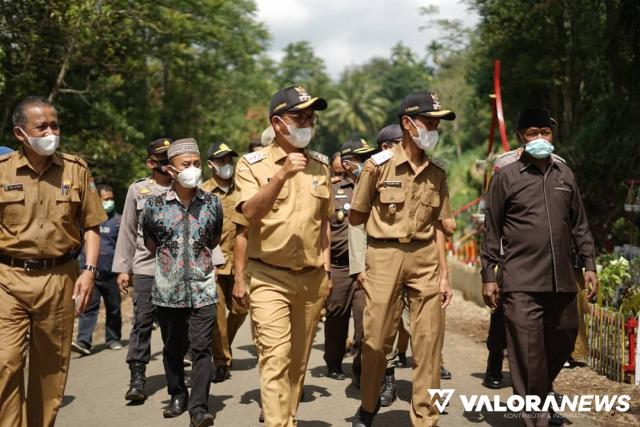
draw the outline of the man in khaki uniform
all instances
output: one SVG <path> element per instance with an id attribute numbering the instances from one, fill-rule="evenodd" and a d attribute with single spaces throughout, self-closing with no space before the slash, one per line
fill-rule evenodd
<path id="1" fill-rule="evenodd" d="M 283 89 L 273 96 L 270 105 L 270 120 L 275 132 L 275 141 L 261 151 L 245 155 L 239 160 L 235 177 L 240 197 L 236 209 L 244 214 L 249 224 L 246 273 L 261 376 L 261 395 L 266 425 L 270 427 L 293 426 L 301 392 L 311 346 L 322 306 L 330 288 L 329 276 L 330 272 L 329 247 L 330 239 L 329 216 L 334 213 L 332 200 L 328 157 L 306 149 L 310 141 L 317 118 L 314 111 L 326 109 L 327 101 L 309 95 L 304 88 L 296 86 Z"/>
<path id="2" fill-rule="evenodd" d="M 353 420 L 353 426 L 371 426 L 379 405 L 381 383 L 387 364 L 385 356 L 391 352 L 403 306 L 402 293 L 406 292 L 409 305 L 411 345 L 414 364 L 411 419 L 414 426 L 436 426 L 438 413 L 427 390 L 440 387 L 440 360 L 444 331 L 444 310 L 451 298 L 445 258 L 445 240 L 441 221 L 451 216 L 445 171 L 432 161 L 428 153 L 434 148 L 438 138 L 437 129 L 440 119 L 453 120 L 456 114 L 441 108 L 437 96 L 428 92 L 419 92 L 407 96 L 402 102 L 399 116 L 403 132 L 402 143 L 373 156 L 365 165 L 353 197 L 350 224 L 357 225 L 366 222 L 366 229 L 369 239 L 366 260 L 364 332 L 362 363 L 362 403 Z"/>
<path id="3" fill-rule="evenodd" d="M 208 166 L 213 172 L 212 177 L 202 184 L 203 190 L 208 191 L 216 195 L 222 204 L 223 214 L 223 224 L 220 245 L 225 258 L 225 264 L 218 269 L 216 281 L 218 302 L 217 303 L 217 317 L 212 339 L 212 352 L 216 371 L 212 382 L 222 382 L 230 377 L 230 369 L 232 360 L 231 345 L 236 334 L 246 317 L 248 310 L 236 302 L 232 297 L 232 292 L 234 284 L 234 269 L 233 254 L 236 231 L 236 224 L 231 219 L 240 215 L 235 209 L 239 194 L 233 184 L 234 165 L 233 158 L 239 155 L 224 143 L 213 143 L 208 152 Z"/>
<path id="4" fill-rule="evenodd" d="M 56 110 L 46 99 L 38 97 L 28 97 L 17 106 L 13 115 L 14 135 L 24 145 L 19 151 L 0 157 L 0 309 L 0 427 L 53 426 L 63 397 L 68 371 L 75 311 L 82 312 L 88 305 L 93 287 L 100 242 L 99 225 L 107 219 L 86 163 L 77 156 L 56 152 L 60 134 Z M 85 230 L 84 235 L 86 264 L 81 275 L 73 253 L 81 246 L 81 227 Z M 27 397 L 25 402 L 23 354 L 28 344 L 29 352 Z"/>

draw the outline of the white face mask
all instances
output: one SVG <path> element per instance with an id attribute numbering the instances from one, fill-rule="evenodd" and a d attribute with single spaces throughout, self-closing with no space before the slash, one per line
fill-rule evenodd
<path id="1" fill-rule="evenodd" d="M 418 132 L 418 137 L 412 137 L 415 144 L 420 148 L 426 151 L 430 151 L 434 149 L 437 144 L 439 138 L 438 131 L 436 130 L 429 131 L 423 127 L 419 127 L 410 119 L 412 123 Z"/>
<path id="2" fill-rule="evenodd" d="M 30 146 L 38 155 L 45 156 L 51 156 L 55 152 L 59 145 L 59 141 L 60 137 L 56 135 L 52 134 L 44 137 L 34 137 L 28 136 L 26 132 L 22 129 L 21 129 L 24 134 L 27 138 Z"/>
<path id="3" fill-rule="evenodd" d="M 185 188 L 195 188 L 200 180 L 201 173 L 201 169 L 195 166 L 191 166 L 179 172 L 178 171 L 177 179 L 181 186 Z"/>
<path id="4" fill-rule="evenodd" d="M 214 169 L 216 174 L 222 179 L 226 180 L 230 179 L 233 175 L 234 171 L 234 165 L 232 164 L 225 164 L 221 166 L 219 166 L 214 163 L 212 163 L 213 169 Z"/>
<path id="5" fill-rule="evenodd" d="M 313 128 L 311 127 L 299 128 L 291 127 L 281 119 L 280 121 L 286 126 L 289 134 L 285 137 L 290 144 L 297 148 L 304 148 L 308 146 L 311 140 L 313 133 Z"/>

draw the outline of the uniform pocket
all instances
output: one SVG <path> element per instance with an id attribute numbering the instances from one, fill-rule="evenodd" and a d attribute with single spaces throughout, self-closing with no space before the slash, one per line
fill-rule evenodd
<path id="1" fill-rule="evenodd" d="M 394 219 L 399 217 L 404 206 L 405 198 L 405 192 L 401 189 L 386 189 L 382 188 L 379 193 L 380 209 L 381 218 L 393 221 Z"/>
<path id="2" fill-rule="evenodd" d="M 3 224 L 9 225 L 22 224 L 26 222 L 28 218 L 25 203 L 25 196 L 24 191 L 0 191 L 0 217 L 2 220 Z"/>
<path id="3" fill-rule="evenodd" d="M 61 192 L 56 194 L 56 203 L 55 212 L 53 218 L 53 222 L 58 222 L 67 223 L 76 217 L 80 204 L 80 197 L 78 189 L 71 189 L 66 195 Z"/>

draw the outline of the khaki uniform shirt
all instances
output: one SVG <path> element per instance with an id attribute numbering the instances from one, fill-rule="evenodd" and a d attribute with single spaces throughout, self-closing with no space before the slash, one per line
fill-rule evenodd
<path id="1" fill-rule="evenodd" d="M 107 216 L 104 210 L 86 162 L 77 156 L 58 152 L 54 153 L 44 171 L 39 175 L 22 150 L 0 157 L 0 253 L 22 259 L 37 258 L 55 258 L 76 250 L 81 244 L 81 228 L 87 229 L 98 225 L 107 220 Z"/>
<path id="2" fill-rule="evenodd" d="M 434 225 L 437 221 L 452 217 L 445 171 L 431 160 L 426 162 L 414 173 L 405 154 L 402 144 L 397 144 L 393 149 L 383 151 L 373 156 L 365 163 L 353 197 L 351 209 L 370 214 L 366 226 L 366 231 L 370 237 L 382 239 L 387 238 L 394 239 L 407 238 L 426 241 L 435 237 Z"/>
<path id="3" fill-rule="evenodd" d="M 257 224 L 249 224 L 248 237 L 248 258 L 260 260 L 265 263 L 292 269 L 323 266 L 324 262 L 321 241 L 321 222 L 334 213 L 331 191 L 329 161 L 326 156 L 312 151 L 305 151 L 308 161 L 304 171 L 299 172 L 285 182 L 270 212 Z M 284 164 L 287 154 L 276 142 L 260 151 L 247 154 L 238 161 L 235 178 L 236 189 L 241 194 L 235 209 L 239 212 L 242 204 L 254 196 Z"/>
<path id="4" fill-rule="evenodd" d="M 155 276 L 155 255 L 149 252 L 144 244 L 142 228 L 142 211 L 147 200 L 151 196 L 157 195 L 167 191 L 170 187 L 161 186 L 153 178 L 142 178 L 130 185 L 126 197 L 114 257 L 112 271 L 120 273 L 131 273 L 150 276 Z"/>
<path id="5" fill-rule="evenodd" d="M 221 203 L 223 211 L 223 222 L 220 246 L 226 262 L 216 271 L 221 275 L 230 275 L 234 274 L 233 254 L 236 231 L 236 223 L 240 222 L 244 226 L 244 218 L 237 218 L 243 216 L 235 210 L 235 208 L 239 195 L 234 186 L 227 190 L 220 187 L 213 177 L 201 184 L 202 189 L 216 195 Z"/>

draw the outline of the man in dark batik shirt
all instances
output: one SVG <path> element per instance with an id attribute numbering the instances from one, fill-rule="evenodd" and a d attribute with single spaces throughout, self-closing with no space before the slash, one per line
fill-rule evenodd
<path id="1" fill-rule="evenodd" d="M 211 340 L 216 314 L 215 254 L 221 235 L 223 215 L 220 203 L 216 196 L 196 188 L 201 172 L 198 146 L 194 139 L 182 139 L 172 143 L 168 151 L 169 165 L 167 169 L 174 180 L 173 185 L 167 192 L 148 199 L 143 212 L 143 232 L 145 244 L 151 252 L 156 254 L 155 281 L 152 291 L 152 301 L 156 306 L 164 344 L 163 356 L 168 388 L 171 399 L 169 407 L 163 411 L 166 418 L 176 417 L 186 410 L 187 402 L 191 419 L 191 426 L 198 427 L 213 425 L 213 416 L 208 413 L 208 400 L 212 371 Z M 183 360 L 188 346 L 192 356 L 192 392 L 190 400 L 185 386 Z"/>

